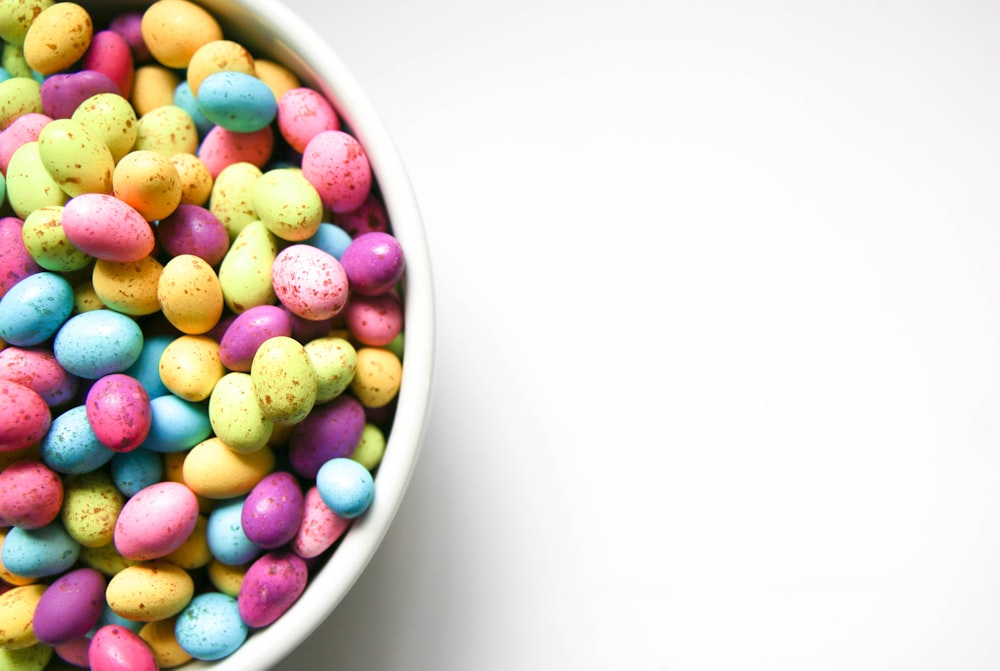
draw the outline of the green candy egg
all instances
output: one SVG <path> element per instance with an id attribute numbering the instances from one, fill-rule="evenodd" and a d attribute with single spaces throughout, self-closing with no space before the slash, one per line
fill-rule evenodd
<path id="1" fill-rule="evenodd" d="M 223 224 L 229 234 L 230 239 L 234 239 L 248 224 L 259 219 L 253 204 L 255 184 L 263 174 L 260 168 L 251 163 L 243 161 L 228 165 L 219 172 L 213 184 L 209 201 L 209 209 Z"/>
<path id="2" fill-rule="evenodd" d="M 210 422 L 217 437 L 228 447 L 238 452 L 245 453 L 257 451 L 266 445 L 274 427 L 274 423 L 263 411 L 258 403 L 251 375 L 243 372 L 230 372 L 223 376 L 216 384 L 210 396 L 208 409 Z"/>
<path id="3" fill-rule="evenodd" d="M 318 385 L 316 403 L 324 403 L 338 396 L 348 387 L 355 373 L 357 358 L 355 348 L 344 338 L 329 336 L 310 341 L 305 345 L 305 349 L 316 373 Z"/>
<path id="4" fill-rule="evenodd" d="M 290 241 L 303 241 L 315 234 L 322 222 L 323 208 L 321 199 L 316 189 L 302 174 L 301 169 L 287 168 L 279 168 L 267 171 L 257 182 L 253 194 L 253 205 L 260 219 L 273 234 L 282 239 Z"/>
<path id="5" fill-rule="evenodd" d="M 39 643 L 28 647 L 11 650 L 0 649 L 0 671 L 42 671 L 52 658 L 54 651 L 50 646 Z"/>
<path id="6" fill-rule="evenodd" d="M 72 197 L 88 193 L 109 194 L 112 189 L 112 178 L 115 162 L 110 150 L 100 137 L 81 122 L 71 119 L 57 119 L 46 124 L 39 134 L 38 142 L 40 158 L 46 170 L 66 193 Z"/>
<path id="7" fill-rule="evenodd" d="M 363 428 L 361 437 L 355 449 L 349 457 L 360 463 L 371 472 L 380 464 L 384 455 L 386 444 L 385 434 L 374 424 L 366 423 Z"/>
<path id="8" fill-rule="evenodd" d="M 73 113 L 71 118 L 85 126 L 93 134 L 102 140 L 111 153 L 115 164 L 133 149 L 138 133 L 138 125 L 135 112 L 128 100 L 114 93 L 99 93 L 82 102 Z"/>
<path id="9" fill-rule="evenodd" d="M 274 304 L 277 300 L 273 287 L 271 276 L 271 268 L 278 252 L 277 239 L 259 220 L 247 225 L 236 238 L 220 264 L 218 275 L 226 305 L 229 309 L 238 314 L 253 306 Z"/>
<path id="10" fill-rule="evenodd" d="M 38 142 L 26 142 L 14 152 L 9 161 L 6 175 L 7 183 L 8 201 L 17 216 L 23 219 L 40 207 L 65 205 L 69 197 L 45 168 L 40 156 Z"/>
<path id="11" fill-rule="evenodd" d="M 68 534 L 84 547 L 101 547 L 112 543 L 116 520 L 125 502 L 124 496 L 117 490 L 109 474 L 102 470 L 68 476 L 64 482 L 64 502 L 60 517 Z"/>
<path id="12" fill-rule="evenodd" d="M 264 341 L 258 349 L 253 360 L 250 373 L 256 398 L 262 412 L 276 424 L 285 425 L 297 424 L 307 416 L 315 404 L 317 391 L 317 377 L 304 346 L 291 337 L 277 336 Z"/>
<path id="13" fill-rule="evenodd" d="M 29 113 L 43 113 L 39 82 L 33 78 L 15 76 L 0 82 L 0 130 L 4 129 L 12 123 L 19 117 Z"/>
<path id="14" fill-rule="evenodd" d="M 59 272 L 68 272 L 82 269 L 92 262 L 93 258 L 76 247 L 69 241 L 61 224 L 63 206 L 53 205 L 36 209 L 25 218 L 22 229 L 22 238 L 25 248 L 38 265 L 47 270 Z"/>

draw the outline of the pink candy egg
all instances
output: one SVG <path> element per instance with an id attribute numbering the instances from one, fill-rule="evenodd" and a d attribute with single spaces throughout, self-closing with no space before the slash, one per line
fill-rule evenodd
<path id="1" fill-rule="evenodd" d="M 308 559 L 319 556 L 336 542 L 343 534 L 350 525 L 351 520 L 340 516 L 333 512 L 323 501 L 316 487 L 312 486 L 306 492 L 304 496 L 304 509 L 302 521 L 291 546 L 293 551 L 299 556 Z"/>
<path id="2" fill-rule="evenodd" d="M 180 547 L 193 532 L 198 518 L 198 501 L 194 493 L 186 486 L 178 482 L 166 481 L 151 485 L 141 490 L 126 502 L 117 519 L 114 534 L 115 547 L 124 558 L 143 561 L 163 557 Z"/>
<path id="3" fill-rule="evenodd" d="M 158 671 L 158 665 L 151 649 L 137 634 L 121 626 L 108 624 L 102 627 L 93 635 L 88 651 L 88 661 L 91 671 Z"/>
<path id="4" fill-rule="evenodd" d="M 391 292 L 375 296 L 354 295 L 344 310 L 346 323 L 352 334 L 361 344 L 379 347 L 388 345 L 402 330 L 404 318 L 402 300 L 395 294 Z"/>
<path id="5" fill-rule="evenodd" d="M 72 198 L 65 204 L 62 214 L 61 223 L 67 239 L 80 250 L 98 259 L 126 263 L 138 261 L 151 253 L 156 245 L 153 229 L 137 210 L 112 195 L 97 193 L 87 193 Z"/>
<path id="6" fill-rule="evenodd" d="M 40 347 L 23 348 L 10 346 L 0 351 L 0 378 L 16 382 L 30 388 L 41 396 L 49 407 L 56 407 L 73 400 L 79 386 L 79 378 L 69 373 L 61 366 L 48 348 Z"/>
<path id="7" fill-rule="evenodd" d="M 330 130 L 319 133 L 309 141 L 303 153 L 301 166 L 304 176 L 319 193 L 324 206 L 335 212 L 347 212 L 358 208 L 369 195 L 372 184 L 371 168 L 361 144 L 351 135 L 339 130 Z"/>
<path id="8" fill-rule="evenodd" d="M 22 236 L 23 220 L 16 217 L 2 217 L 0 221 L 0 297 L 3 297 L 12 286 L 26 276 L 42 271 L 28 252 L 24 245 Z"/>
<path id="9" fill-rule="evenodd" d="M 85 405 L 87 418 L 98 440 L 108 448 L 117 452 L 126 452 L 137 448 L 147 437 L 151 427 L 152 419 L 149 396 L 139 380 L 124 374 L 117 373 L 107 375 L 96 380 L 87 393 Z"/>
<path id="10" fill-rule="evenodd" d="M 330 254 L 310 245 L 294 244 L 279 252 L 272 265 L 271 273 L 274 290 L 278 298 L 292 313 L 311 320 L 328 319 L 341 311 L 346 303 L 349 295 L 348 278 L 340 262 Z"/>
<path id="11" fill-rule="evenodd" d="M 41 130 L 52 118 L 42 113 L 34 112 L 20 116 L 0 133 L 0 171 L 6 174 L 10 158 L 19 147 L 28 142 L 37 141 Z"/>
<path id="12" fill-rule="evenodd" d="M 304 507 L 303 496 L 297 480 L 292 474 L 280 470 L 266 476 L 254 486 L 243 504 L 241 522 L 244 532 L 249 540 L 263 549 L 276 549 L 286 544 L 295 537 L 302 519 Z"/>
<path id="13" fill-rule="evenodd" d="M 208 169 L 214 180 L 227 165 L 239 162 L 247 162 L 261 169 L 270 158 L 274 145 L 274 133 L 271 126 L 267 126 L 261 130 L 249 133 L 243 133 L 226 130 L 220 126 L 214 126 L 203 139 L 198 149 L 197 155 Z"/>
<path id="14" fill-rule="evenodd" d="M 98 621 L 104 607 L 106 582 L 104 576 L 93 568 L 81 568 L 69 572 L 58 578 L 47 587 L 36 607 L 32 621 L 33 629 L 40 642 L 49 645 L 58 645 L 67 643 L 88 633 Z"/>
<path id="15" fill-rule="evenodd" d="M 240 618 L 250 627 L 262 627 L 272 623 L 290 607 L 305 588 L 308 576 L 305 561 L 293 553 L 285 551 L 275 551 L 257 558 L 246 572 L 237 600 Z"/>
<path id="16" fill-rule="evenodd" d="M 126 99 L 130 97 L 134 75 L 134 64 L 130 46 L 126 39 L 120 34 L 112 30 L 103 30 L 95 33 L 92 37 L 90 45 L 81 62 L 81 69 L 99 71 L 111 79 L 117 86 L 121 96 Z"/>
<path id="17" fill-rule="evenodd" d="M 12 451 L 30 446 L 43 438 L 50 427 L 52 418 L 49 407 L 38 393 L 23 385 L 7 380 L 0 379 L 0 452 Z"/>
<path id="18" fill-rule="evenodd" d="M 368 232 L 388 232 L 388 215 L 384 205 L 373 191 L 359 207 L 348 212 L 334 213 L 331 222 L 345 231 L 353 238 Z"/>
<path id="19" fill-rule="evenodd" d="M 0 526 L 16 526 L 23 529 L 39 529 L 47 525 L 59 516 L 64 496 L 62 481 L 56 473 L 39 461 L 26 459 L 10 464 L 0 472 Z"/>
<path id="20" fill-rule="evenodd" d="M 287 90 L 278 100 L 277 123 L 281 135 L 295 151 L 302 153 L 310 140 L 321 132 L 340 129 L 339 119 L 334 109 L 324 96 L 317 91 L 309 88 L 301 87 Z"/>
<path id="21" fill-rule="evenodd" d="M 261 343 L 270 338 L 280 336 L 290 336 L 292 332 L 289 314 L 277 306 L 263 305 L 250 308 L 236 317 L 225 331 L 220 341 L 219 356 L 223 364 L 232 371 L 249 372 L 255 354 Z"/>

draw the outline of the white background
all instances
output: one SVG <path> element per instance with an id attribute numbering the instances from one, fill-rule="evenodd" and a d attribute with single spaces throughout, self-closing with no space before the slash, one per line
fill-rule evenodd
<path id="1" fill-rule="evenodd" d="M 379 110 L 408 166 L 425 221 L 435 268 L 439 338 L 433 409 L 424 450 L 397 519 L 370 567 L 332 616 L 279 670 L 648 670 L 652 671 L 995 670 L 1000 667 L 1000 4 L 987 1 L 620 1 L 286 0 L 325 35 Z"/>

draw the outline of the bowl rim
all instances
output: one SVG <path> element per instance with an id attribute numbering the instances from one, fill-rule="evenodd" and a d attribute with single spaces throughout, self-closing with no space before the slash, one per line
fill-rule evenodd
<path id="1" fill-rule="evenodd" d="M 253 52 L 284 64 L 297 74 L 305 85 L 321 90 L 332 101 L 348 129 L 364 147 L 394 232 L 404 250 L 406 261 L 404 276 L 405 360 L 394 422 L 388 434 L 384 458 L 376 470 L 376 495 L 367 512 L 354 521 L 324 565 L 311 577 L 306 591 L 278 620 L 250 636 L 235 653 L 213 662 L 193 660 L 175 668 L 181 671 L 252 671 L 272 668 L 306 640 L 329 616 L 357 581 L 378 549 L 401 504 L 421 451 L 430 410 L 435 354 L 435 303 L 429 248 L 417 200 L 397 147 L 369 99 L 328 41 L 280 0 L 191 0 L 209 10 L 223 26 L 225 39 L 235 39 Z M 121 0 L 122 10 L 148 7 L 154 0 Z M 97 5 L 107 13 L 109 0 L 76 0 L 82 5 Z"/>

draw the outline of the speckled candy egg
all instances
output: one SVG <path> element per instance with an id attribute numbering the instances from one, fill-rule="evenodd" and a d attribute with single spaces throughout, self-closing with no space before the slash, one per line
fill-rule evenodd
<path id="1" fill-rule="evenodd" d="M 303 346 L 297 341 L 289 337 L 279 336 L 265 341 L 255 354 L 250 373 L 258 402 L 264 413 L 276 424 L 296 424 L 307 416 L 315 404 L 317 385 L 316 375 Z"/>
<path id="2" fill-rule="evenodd" d="M 68 118 L 56 118 L 41 130 L 38 141 L 39 153 L 43 164 L 48 172 L 68 195 L 75 196 L 85 193 L 110 193 L 114 159 L 103 139 L 82 123 Z"/>
<path id="3" fill-rule="evenodd" d="M 85 100 L 73 111 L 71 118 L 81 123 L 102 139 L 110 151 L 116 163 L 133 148 L 137 135 L 137 118 L 134 109 L 125 97 L 112 93 L 99 93 Z"/>
<path id="4" fill-rule="evenodd" d="M 74 72 L 52 74 L 43 80 L 40 91 L 43 112 L 54 119 L 70 119 L 76 109 L 88 99 L 96 95 L 105 94 L 118 94 L 120 90 L 116 83 L 106 74 L 98 71 L 85 69 Z"/>
<path id="5" fill-rule="evenodd" d="M 9 380 L 25 386 L 38 393 L 50 408 L 59 406 L 71 400 L 75 395 L 79 385 L 79 379 L 63 369 L 49 349 L 42 347 L 24 348 L 9 346 L 0 351 L 0 379 Z"/>
<path id="6" fill-rule="evenodd" d="M 244 531 L 252 542 L 264 549 L 275 549 L 284 545 L 294 538 L 301 522 L 304 510 L 304 502 L 301 489 L 295 476 L 288 472 L 278 471 L 265 476 L 249 493 L 243 506 L 241 520 Z"/>
<path id="7" fill-rule="evenodd" d="M 33 211 L 25 218 L 22 230 L 22 237 L 25 248 L 37 264 L 48 271 L 67 272 L 81 269 L 92 263 L 93 258 L 76 248 L 69 242 L 61 225 L 62 206 L 46 206 Z"/>
<path id="8" fill-rule="evenodd" d="M 217 178 L 225 167 L 235 163 L 245 162 L 261 168 L 269 161 L 274 147 L 274 132 L 271 126 L 267 126 L 260 130 L 250 133 L 243 133 L 226 129 L 220 126 L 214 126 L 205 136 L 198 148 L 196 154 L 205 164 L 213 178 Z"/>
<path id="9" fill-rule="evenodd" d="M 254 452 L 266 444 L 273 431 L 273 422 L 262 412 L 253 389 L 252 377 L 247 373 L 234 371 L 226 374 L 215 386 L 209 400 L 209 417 L 215 434 L 231 449 L 240 452 Z"/>
<path id="10" fill-rule="evenodd" d="M 123 494 L 116 489 L 112 480 L 103 468 L 89 472 L 70 475 L 66 477 L 64 485 L 65 491 L 61 519 L 65 529 L 73 539 L 85 547 L 101 547 L 112 543 L 116 520 L 125 502 Z"/>
<path id="11" fill-rule="evenodd" d="M 137 634 L 119 625 L 106 625 L 95 631 L 88 649 L 88 662 L 90 671 L 158 671 L 158 665 L 151 649 Z"/>
<path id="12" fill-rule="evenodd" d="M 346 518 L 338 516 L 326 506 L 316 487 L 312 486 L 306 492 L 304 496 L 304 509 L 302 521 L 291 546 L 293 551 L 299 556 L 308 559 L 319 556 L 333 545 L 343 534 L 350 525 L 351 521 Z"/>
<path id="13" fill-rule="evenodd" d="M 209 549 L 217 560 L 228 566 L 246 565 L 261 554 L 262 549 L 248 538 L 242 526 L 242 511 L 246 496 L 242 496 L 220 502 L 209 514 L 206 532 Z"/>
<path id="14" fill-rule="evenodd" d="M 52 421 L 51 411 L 42 397 L 30 388 L 12 381 L 0 379 L 0 452 L 5 452 L 22 449 L 36 443 L 44 437 L 49 429 Z"/>
<path id="15" fill-rule="evenodd" d="M 193 447 L 210 436 L 212 431 L 208 411 L 204 404 L 188 401 L 169 393 L 152 399 L 150 403 L 152 420 L 151 428 L 143 447 L 158 453 L 178 453 Z"/>
<path id="16" fill-rule="evenodd" d="M 90 46 L 80 62 L 81 69 L 99 71 L 109 77 L 116 85 L 119 93 L 126 98 L 130 95 L 134 76 L 134 63 L 130 46 L 122 35 L 114 31 L 105 29 L 94 33 Z"/>
<path id="17" fill-rule="evenodd" d="M 177 614 L 190 602 L 194 592 L 194 582 L 188 572 L 172 563 L 164 560 L 150 560 L 128 566 L 114 575 L 109 582 L 106 591 L 107 603 L 116 614 L 133 621 L 142 622 L 164 619 Z"/>
<path id="18" fill-rule="evenodd" d="M 33 614 L 41 597 L 45 590 L 45 584 L 29 584 L 16 587 L 0 594 L 0 649 L 9 650 L 17 650 L 26 649 L 36 645 L 38 641 L 31 623 Z"/>
<path id="19" fill-rule="evenodd" d="M 149 256 L 133 262 L 117 262 L 100 259 L 93 266 L 91 281 L 94 292 L 103 305 L 116 311 L 133 316 L 142 316 L 156 313 L 160 308 L 157 292 L 158 283 L 164 267 L 155 257 Z"/>
<path id="20" fill-rule="evenodd" d="M 1 217 L 0 222 L 0 299 L 4 296 L 11 287 L 21 280 L 41 270 L 24 245 L 22 236 L 23 220 L 16 217 Z M 4 134 L 0 133 L 0 142 Z"/>
<path id="21" fill-rule="evenodd" d="M 271 268 L 278 251 L 277 239 L 259 220 L 246 225 L 236 237 L 220 265 L 218 275 L 227 307 L 238 314 L 252 307 L 273 304 L 276 300 L 271 274 Z"/>
<path id="22" fill-rule="evenodd" d="M 62 217 L 62 226 L 70 242 L 76 247 L 95 258 L 121 262 L 136 261 L 150 254 L 153 250 L 155 243 L 154 233 L 149 224 L 135 208 L 109 194 L 97 193 L 87 193 L 71 199 L 65 204 Z"/>
<path id="23" fill-rule="evenodd" d="M 219 358 L 219 344 L 207 335 L 183 335 L 172 341 L 162 353 L 159 366 L 161 379 L 170 391 L 184 400 L 196 402 L 208 399 L 216 383 L 225 375 L 226 371 Z"/>
<path id="24" fill-rule="evenodd" d="M 143 347 L 143 334 L 137 323 L 128 316 L 109 310 L 95 310 L 74 315 L 60 328 L 54 340 L 53 349 L 58 362 L 69 372 L 79 377 L 94 380 L 109 374 L 124 371 L 137 361 Z"/>
<path id="25" fill-rule="evenodd" d="M 54 654 L 54 648 L 46 645 L 35 645 L 14 650 L 0 649 L 0 671 L 43 671 L 48 665 Z"/>
<path id="26" fill-rule="evenodd" d="M 318 91 L 305 87 L 299 87 L 286 91 L 278 100 L 277 123 L 283 137 L 294 150 L 301 153 L 313 137 L 321 132 L 340 129 L 339 118 L 329 101 Z"/>
<path id="27" fill-rule="evenodd" d="M 345 322 L 352 335 L 360 344 L 375 347 L 387 346 L 402 332 L 404 321 L 402 300 L 392 291 L 383 294 L 371 296 L 353 295 L 343 311 Z"/>
<path id="28" fill-rule="evenodd" d="M 80 5 L 70 2 L 58 2 L 45 9 L 34 18 L 25 34 L 23 46 L 25 60 L 33 70 L 44 75 L 52 74 L 69 67 L 81 58 L 89 47 L 93 34 L 93 23 L 87 11 Z"/>
<path id="29" fill-rule="evenodd" d="M 155 151 L 145 150 L 137 150 L 127 154 L 114 166 L 112 180 L 113 193 L 119 199 L 131 206 L 147 221 L 159 220 L 170 215 L 181 202 L 182 188 L 179 173 L 169 158 Z"/>
<path id="30" fill-rule="evenodd" d="M 79 568 L 60 576 L 47 587 L 36 607 L 32 620 L 36 636 L 40 642 L 49 645 L 58 645 L 87 634 L 99 619 L 105 602 L 104 595 L 106 582 L 102 573 L 90 568 Z"/>
<path id="31" fill-rule="evenodd" d="M 0 338 L 9 344 L 21 346 L 37 345 L 50 338 L 70 315 L 73 309 L 73 289 L 64 278 L 52 272 L 39 272 L 25 278 L 13 286 L 0 300 Z"/>
<path id="32" fill-rule="evenodd" d="M 178 617 L 175 632 L 179 644 L 189 654 L 196 659 L 210 661 L 221 659 L 235 652 L 246 640 L 248 633 L 247 624 L 242 620 L 236 599 L 220 592 L 206 592 L 195 597 Z"/>
<path id="33" fill-rule="evenodd" d="M 350 342 L 338 336 L 327 336 L 309 340 L 304 347 L 316 372 L 318 382 L 317 397 L 317 404 L 323 404 L 340 395 L 349 385 L 355 373 L 356 365 L 356 350 Z"/>
<path id="34" fill-rule="evenodd" d="M 127 375 L 121 374 L 111 374 L 98 379 L 89 389 L 85 404 L 87 415 L 96 436 L 107 447 L 117 452 L 125 452 L 135 449 L 147 438 L 151 425 L 150 399 L 139 381 Z"/>
<path id="35" fill-rule="evenodd" d="M 294 314 L 312 320 L 323 320 L 337 315 L 347 303 L 349 293 L 348 278 L 343 267 L 335 257 L 311 245 L 298 244 L 287 247 L 279 252 L 272 265 L 271 274 L 275 293 L 280 301 Z"/>
<path id="36" fill-rule="evenodd" d="M 291 607 L 304 590 L 308 579 L 308 571 L 304 560 L 291 552 L 283 551 L 275 551 L 266 554 L 257 559 L 248 570 L 244 578 L 238 599 L 240 617 L 247 625 L 257 628 L 267 626 L 275 621 Z"/>
<path id="37" fill-rule="evenodd" d="M 125 497 L 131 497 L 141 490 L 158 482 L 163 478 L 164 470 L 162 460 L 159 454 L 143 447 L 128 452 L 116 454 L 110 462 L 110 475 L 115 486 Z"/>
<path id="38" fill-rule="evenodd" d="M 249 372 L 255 354 L 262 343 L 272 337 L 292 335 L 292 328 L 288 313 L 277 306 L 262 305 L 250 308 L 236 317 L 225 331 L 220 342 L 220 358 L 225 366 L 233 371 Z"/>
<path id="39" fill-rule="evenodd" d="M 230 449 L 215 436 L 203 441 L 190 450 L 184 459 L 182 473 L 184 483 L 197 494 L 212 499 L 229 499 L 246 494 L 273 469 L 275 462 L 275 455 L 272 449 L 267 445 L 253 452 L 241 453 Z"/>
<path id="40" fill-rule="evenodd" d="M 198 501 L 193 492 L 185 485 L 173 482 L 162 482 L 143 489 L 127 501 L 116 521 L 114 537 L 115 546 L 124 558 L 138 560 L 146 560 L 160 558 L 174 551 L 184 543 L 193 531 L 198 517 Z"/>
<path id="41" fill-rule="evenodd" d="M 80 546 L 66 531 L 58 519 L 43 527 L 30 530 L 13 527 L 4 539 L 2 547 L 2 562 L 6 569 L 17 575 L 32 578 L 43 578 L 60 574 L 64 572 L 74 565 L 79 555 Z"/>
<path id="42" fill-rule="evenodd" d="M 296 473 L 306 478 L 314 478 L 322 465 L 333 458 L 349 456 L 358 445 L 365 422 L 365 413 L 361 404 L 354 397 L 342 395 L 329 402 L 317 407 L 301 422 L 294 427 L 289 438 L 288 449 L 289 460 Z"/>
<path id="43" fill-rule="evenodd" d="M 352 292 L 370 296 L 382 294 L 390 290 L 402 279 L 405 263 L 402 247 L 394 236 L 383 232 L 370 232 L 357 236 L 345 250 L 341 258 L 341 262 L 350 282 Z"/>
<path id="44" fill-rule="evenodd" d="M 186 68 L 196 51 L 205 44 L 222 39 L 223 35 L 220 25 L 208 11 L 194 3 L 187 0 L 159 0 L 144 11 L 140 25 L 143 40 L 153 58 L 168 68 Z"/>
<path id="45" fill-rule="evenodd" d="M 66 474 L 75 473 L 85 473 L 98 468 L 109 461 L 115 453 L 104 446 L 97 438 L 87 418 L 85 405 L 80 405 L 69 409 L 53 419 L 49 430 L 41 441 L 41 453 L 43 461 L 47 466 L 60 473 Z"/>
<path id="46" fill-rule="evenodd" d="M 162 312 L 171 324 L 183 333 L 194 335 L 206 333 L 218 323 L 224 309 L 224 298 L 221 284 L 212 266 L 201 257 L 189 254 L 182 254 L 173 258 L 165 265 L 158 284 L 157 294 Z"/>
<path id="47" fill-rule="evenodd" d="M 26 529 L 37 529 L 45 526 L 58 517 L 63 500 L 63 484 L 58 475 L 39 461 L 31 459 L 24 459 L 6 466 L 0 473 L 0 526 L 16 526 Z"/>
<path id="48" fill-rule="evenodd" d="M 348 458 L 337 458 L 326 461 L 316 474 L 316 486 L 324 502 L 336 514 L 349 519 L 358 517 L 368 509 L 374 497 L 374 481 L 369 471 L 362 465 Z"/>
<path id="49" fill-rule="evenodd" d="M 317 190 L 325 207 L 334 212 L 348 212 L 357 208 L 365 201 L 371 189 L 372 179 L 370 164 L 362 146 L 354 137 L 341 130 L 330 130 L 319 133 L 310 140 L 303 153 L 302 162 L 303 175 Z"/>
<path id="50" fill-rule="evenodd" d="M 204 259 L 210 266 L 217 267 L 229 249 L 229 238 L 225 226 L 209 209 L 198 205 L 188 204 L 180 204 L 171 215 L 161 220 L 156 227 L 156 237 L 165 252 L 175 257 L 184 254 L 194 255 Z"/>
<path id="51" fill-rule="evenodd" d="M 277 116 L 277 102 L 271 89 L 254 75 L 233 71 L 220 71 L 208 75 L 195 90 L 200 110 L 207 118 L 220 127 L 234 132 L 249 133 L 258 131 L 268 126 Z"/>

